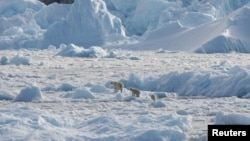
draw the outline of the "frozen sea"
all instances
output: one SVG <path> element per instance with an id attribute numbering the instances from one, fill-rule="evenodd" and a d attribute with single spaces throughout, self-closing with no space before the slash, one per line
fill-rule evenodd
<path id="1" fill-rule="evenodd" d="M 69 48 L 63 49 L 49 49 L 37 51 L 24 50 L 0 51 L 1 55 L 8 59 L 7 64 L 0 65 L 1 71 L 0 113 L 1 117 L 0 128 L 1 140 L 84 140 L 88 141 L 105 140 L 120 140 L 169 141 L 192 140 L 203 141 L 207 139 L 207 124 L 250 124 L 249 79 L 249 55 L 240 53 L 220 54 L 200 54 L 180 52 L 156 51 L 103 50 L 107 56 L 94 58 L 78 57 L 65 57 L 60 54 Z M 109 81 L 121 81 L 126 85 L 123 93 L 115 93 Z M 131 87 L 138 88 L 141 92 L 140 98 L 133 97 L 128 89 Z M 158 94 L 158 100 L 153 102 L 150 98 L 150 94 Z"/>
<path id="2" fill-rule="evenodd" d="M 63 4 L 53 3 L 47 6 L 38 0 L 0 0 L 0 141 L 142 141 L 207 141 L 207 125 L 215 125 L 250 124 L 250 44 L 249 40 L 250 8 L 250 0 L 125 0 L 77 0 L 72 4 Z M 115 92 L 111 80 L 124 83 L 124 92 Z M 129 89 L 133 87 L 141 92 L 140 97 L 133 97 Z M 158 97 L 155 102 L 149 97 L 154 94 Z"/>

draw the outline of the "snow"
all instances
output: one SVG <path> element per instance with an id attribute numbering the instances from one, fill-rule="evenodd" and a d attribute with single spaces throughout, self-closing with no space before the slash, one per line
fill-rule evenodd
<path id="1" fill-rule="evenodd" d="M 73 44 L 71 44 L 66 47 L 67 48 L 61 49 L 63 50 L 56 55 L 58 55 L 66 57 L 103 57 L 107 55 L 107 54 L 101 47 L 95 46 L 91 46 L 90 48 L 86 49 L 83 47 L 79 47 Z"/>
<path id="2" fill-rule="evenodd" d="M 10 94 L 9 93 L 4 91 L 0 91 L 0 100 L 13 100 L 14 98 L 14 96 Z"/>
<path id="3" fill-rule="evenodd" d="M 174 51 L 183 51 L 203 53 L 226 53 L 235 51 L 238 52 L 249 53 L 248 29 L 245 25 L 249 25 L 249 12 L 247 12 L 249 8 L 249 1 L 211 1 L 209 2 L 201 2 L 198 6 L 194 4 L 190 6 L 185 10 L 183 10 L 183 7 L 179 8 L 179 9 L 175 7 L 175 11 L 173 13 L 172 8 L 166 13 L 177 14 L 173 15 L 165 14 L 166 15 L 170 15 L 166 18 L 165 22 L 157 24 L 157 26 L 153 25 L 149 26 L 148 28 L 142 36 L 138 42 L 132 42 L 120 46 L 123 48 L 127 48 L 135 50 L 150 50 L 157 49 L 161 48 Z M 207 9 L 216 10 L 213 12 L 201 10 L 200 7 L 204 8 L 208 5 Z M 213 13 L 219 13 L 218 15 L 214 15 Z M 157 20 L 153 20 L 156 22 Z"/>
<path id="4" fill-rule="evenodd" d="M 219 124 L 224 125 L 229 124 L 248 125 L 250 122 L 250 117 L 247 115 L 243 114 L 239 115 L 241 114 L 232 113 L 230 114 L 226 114 L 224 113 L 221 112 L 217 113 L 215 120 L 215 124 Z"/>
<path id="5" fill-rule="evenodd" d="M 10 59 L 8 57 L 4 56 L 2 57 L 0 61 L 1 61 L 1 65 L 12 65 L 10 64 L 17 65 L 30 65 L 30 59 L 27 57 L 25 57 L 21 54 L 17 54 Z"/>
<path id="6" fill-rule="evenodd" d="M 1 63 L 1 65 L 5 65 L 9 64 L 9 59 L 5 56 L 3 56 L 0 61 Z"/>
<path id="7" fill-rule="evenodd" d="M 157 102 L 153 102 L 149 105 L 155 108 L 159 108 L 166 107 L 166 106 L 163 102 L 159 101 L 155 101 Z"/>
<path id="8" fill-rule="evenodd" d="M 176 92 L 180 95 L 204 95 L 210 97 L 217 97 L 232 96 L 245 97 L 249 98 L 250 90 L 250 85 L 248 85 L 250 82 L 250 75 L 249 69 L 242 68 L 238 66 L 233 67 L 229 67 L 221 65 L 222 69 L 224 69 L 228 72 L 226 74 L 222 74 L 217 72 L 204 71 L 200 72 L 194 72 L 190 71 L 184 72 L 179 72 L 175 71 L 167 74 L 162 75 L 156 78 L 152 78 L 152 75 L 148 78 L 141 79 L 140 76 L 134 76 L 134 74 L 131 74 L 130 78 L 124 83 L 128 86 L 132 85 L 138 87 L 143 90 L 155 91 L 159 91 Z"/>
<path id="9" fill-rule="evenodd" d="M 1 16 L 0 21 L 0 43 L 1 49 L 16 48 L 26 47 L 29 48 L 34 48 L 36 43 L 37 42 L 33 40 L 37 40 L 42 38 L 42 32 L 43 32 L 40 28 L 36 23 L 36 21 L 34 18 L 34 13 L 39 10 L 43 7 L 41 3 L 34 0 L 15 0 L 7 1 L 1 0 L 0 12 Z"/>
<path id="10" fill-rule="evenodd" d="M 157 0 L 138 0 L 134 1 L 96 0 L 92 1 L 86 0 L 76 0 L 72 5 L 54 3 L 47 6 L 36 0 L 14 0 L 12 1 L 2 1 L 0 15 L 1 13 L 0 26 L 0 41 L 1 49 L 7 49 L 11 48 L 16 49 L 24 48 L 41 49 L 45 49 L 52 45 L 59 49 L 61 44 L 73 44 L 81 47 L 88 48 L 92 46 L 98 46 L 108 48 L 123 48 L 136 50 L 163 49 L 174 51 L 182 51 L 204 53 L 225 53 L 234 51 L 239 52 L 249 53 L 249 43 L 248 39 L 249 35 L 248 27 L 249 23 L 249 0 L 227 0 L 219 1 L 213 0 L 209 1 L 205 0 L 193 0 L 189 2 L 184 0 L 173 0 L 169 1 Z"/>
<path id="11" fill-rule="evenodd" d="M 93 94 L 87 89 L 86 89 L 80 88 L 82 89 L 76 89 L 75 91 L 67 93 L 64 97 L 66 98 L 79 99 L 94 99 L 95 98 Z"/>
<path id="12" fill-rule="evenodd" d="M 101 93 L 99 94 L 106 93 L 110 93 L 110 90 L 108 88 L 101 84 L 97 84 L 93 86 L 92 86 L 90 90 L 91 92 L 96 93 Z"/>
<path id="13" fill-rule="evenodd" d="M 139 60 L 141 59 L 136 56 L 135 56 L 131 53 L 124 54 L 117 51 L 113 50 L 108 51 L 103 49 L 102 47 L 98 46 L 92 46 L 88 48 L 83 48 L 85 47 L 78 46 L 74 44 L 71 44 L 67 45 L 63 44 L 59 46 L 61 47 L 61 51 L 56 54 L 57 56 L 68 57 L 75 57 L 92 58 L 109 58 L 126 59 L 135 60 Z M 50 45 L 49 50 L 52 50 L 57 49 Z M 6 59 L 4 57 L 2 60 L 3 64 L 4 64 Z"/>
<path id="14" fill-rule="evenodd" d="M 249 19 L 250 4 L 249 0 L 143 0 L 77 0 L 72 4 L 62 4 L 54 3 L 47 6 L 38 0 L 0 0 L 0 132 L 1 140 L 60 140 L 93 141 L 100 140 L 105 141 L 116 140 L 125 141 L 129 140 L 142 141 L 185 141 L 190 140 L 203 141 L 207 140 L 207 125 L 216 124 L 250 124 L 250 64 Z M 110 81 L 118 81 L 124 83 L 123 93 L 114 91 Z M 140 97 L 131 96 L 131 86 L 141 91 Z M 157 100 L 153 101 L 150 95 L 157 95 Z"/>
<path id="15" fill-rule="evenodd" d="M 40 89 L 38 88 L 40 87 L 34 86 L 29 86 L 29 87 L 22 89 L 19 95 L 18 94 L 14 100 L 15 102 L 19 101 L 28 102 L 37 101 L 41 101 L 42 99 L 42 94 Z"/>
<path id="16" fill-rule="evenodd" d="M 76 87 L 68 83 L 63 83 L 58 89 L 58 90 L 65 91 L 71 91 L 76 88 Z"/>
<path id="17" fill-rule="evenodd" d="M 32 63 L 28 65 L 1 65 L 1 90 L 0 94 L 1 116 L 0 132 L 2 137 L 7 140 L 35 140 L 39 139 L 50 140 L 54 139 L 67 140 L 174 140 L 206 140 L 208 124 L 249 124 L 249 69 L 249 55 L 240 53 L 218 54 L 200 54 L 181 52 L 174 52 L 130 51 L 141 60 L 137 60 L 104 57 L 65 57 L 57 55 L 63 48 L 36 51 L 30 50 L 14 50 L 0 51 L 1 55 L 11 58 L 17 54 L 21 54 L 25 57 L 29 57 Z M 123 93 L 114 93 L 113 88 L 109 82 L 114 80 L 123 82 L 125 87 Z M 142 95 L 138 98 L 131 95 L 129 87 L 134 87 L 140 90 Z M 125 50 L 112 50 L 121 54 L 125 54 L 130 52 Z M 154 93 L 158 98 L 155 102 L 149 97 Z M 35 130 L 36 134 L 29 134 Z"/>
<path id="18" fill-rule="evenodd" d="M 79 45 L 83 45 L 87 47 L 95 45 L 103 45 L 106 39 L 108 39 L 110 35 L 113 38 L 121 38 L 125 36 L 122 25 L 119 19 L 109 13 L 105 7 L 105 3 L 101 0 L 90 1 L 88 0 L 76 0 L 72 6 L 64 19 L 58 22 L 57 22 L 47 29 L 47 30 L 44 34 L 44 40 L 42 45 L 46 47 L 47 46 L 52 44 L 58 47 L 62 42 L 68 44 L 73 43 Z"/>

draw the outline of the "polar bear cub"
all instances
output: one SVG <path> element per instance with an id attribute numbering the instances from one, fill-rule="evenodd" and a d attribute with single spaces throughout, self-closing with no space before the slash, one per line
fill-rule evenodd
<path id="1" fill-rule="evenodd" d="M 132 88 L 128 89 L 132 92 L 132 96 L 140 97 L 140 91 L 134 88 Z"/>
<path id="2" fill-rule="evenodd" d="M 153 94 L 151 95 L 150 96 L 153 101 L 155 101 L 157 100 L 157 95 L 156 94 Z"/>
<path id="3" fill-rule="evenodd" d="M 114 92 L 117 93 L 120 89 L 121 93 L 122 93 L 124 86 L 125 85 L 121 82 L 119 82 L 111 81 L 112 86 L 113 84 Z"/>

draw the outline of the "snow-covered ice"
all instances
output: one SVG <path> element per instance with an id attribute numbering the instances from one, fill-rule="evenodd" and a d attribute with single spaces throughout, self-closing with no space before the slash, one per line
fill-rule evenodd
<path id="1" fill-rule="evenodd" d="M 1 51 L 0 54 L 10 58 L 21 52 L 30 60 L 30 65 L 17 65 L 13 64 L 1 65 L 1 120 L 0 129 L 2 139 L 7 140 L 125 140 L 192 140 L 206 140 L 207 124 L 249 124 L 250 120 L 249 98 L 250 94 L 249 83 L 249 55 L 237 53 L 223 54 L 199 54 L 180 52 L 169 52 L 161 53 L 149 51 L 138 51 L 115 50 L 118 56 L 130 52 L 137 56 L 139 60 L 124 59 L 104 57 L 63 57 L 58 54 L 62 49 L 52 50 L 48 49 L 39 51 L 20 51 L 16 50 Z M 110 80 L 122 81 L 125 85 L 124 93 L 114 93 Z M 132 97 L 128 88 L 135 87 L 141 90 L 141 97 Z M 151 93 L 158 95 L 158 100 L 154 102 L 150 98 Z"/>
<path id="2" fill-rule="evenodd" d="M 173 51 L 183 51 L 205 53 L 225 53 L 234 51 L 248 53 L 250 52 L 248 39 L 249 35 L 249 0 L 225 0 L 221 1 L 213 0 L 193 0 L 189 2 L 185 0 L 173 0 L 169 1 L 161 0 L 131 0 L 124 2 L 121 0 L 76 0 L 73 4 L 67 5 L 54 3 L 48 6 L 43 4 L 37 0 L 17 0 L 7 1 L 1 0 L 0 11 L 0 49 L 7 49 L 11 48 L 15 49 L 26 48 L 44 49 L 52 45 L 58 48 L 62 44 L 74 44 L 86 48 L 93 46 L 100 46 L 114 48 L 128 48 L 137 50 L 154 49 L 158 49 L 162 48 Z"/>
<path id="3" fill-rule="evenodd" d="M 35 141 L 33 140 L 94 141 L 98 140 L 105 141 L 203 141 L 207 140 L 207 124 L 250 124 L 250 65 L 249 18 L 250 0 L 120 0 L 77 0 L 72 4 L 62 4 L 54 3 L 47 6 L 38 0 L 0 0 L 0 140 L 7 141 L 16 140 Z M 125 83 L 123 92 L 114 93 L 111 81 L 119 81 Z M 141 93 L 140 98 L 132 96 L 128 88 L 132 87 L 139 89 Z M 149 96 L 153 94 L 158 97 L 155 102 Z"/>

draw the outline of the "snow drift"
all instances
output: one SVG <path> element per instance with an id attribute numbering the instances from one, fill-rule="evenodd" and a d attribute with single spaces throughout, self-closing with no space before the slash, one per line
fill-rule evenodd
<path id="1" fill-rule="evenodd" d="M 35 86 L 30 86 L 28 87 L 27 87 L 21 90 L 20 94 L 16 96 L 17 97 L 13 100 L 17 102 L 19 101 L 24 102 L 40 101 L 42 100 L 43 96 L 41 91 L 39 87 Z"/>
<path id="2" fill-rule="evenodd" d="M 87 89 L 82 89 L 84 88 L 80 89 L 76 89 L 74 92 L 70 92 L 68 93 L 63 97 L 67 98 L 78 99 L 93 99 L 96 97 Z"/>
<path id="3" fill-rule="evenodd" d="M 67 47 L 61 50 L 63 51 L 60 51 L 57 55 L 63 56 L 66 57 L 102 57 L 107 56 L 106 50 L 105 52 L 101 47 L 95 46 L 91 46 L 90 48 L 86 49 L 84 47 L 80 47 L 73 44 L 69 44 L 71 45 L 65 46 Z"/>
<path id="4" fill-rule="evenodd" d="M 142 78 L 132 73 L 127 80 L 121 80 L 125 85 L 127 87 L 136 87 L 142 90 L 148 91 L 159 92 L 172 92 L 176 93 L 181 96 L 196 96 L 219 97 L 228 97 L 233 96 L 249 98 L 250 96 L 250 75 L 249 68 L 245 68 L 237 66 L 229 68 L 228 72 L 224 74 L 212 72 L 183 72 L 171 72 L 161 76 L 157 77 L 149 76 L 146 78 Z"/>

